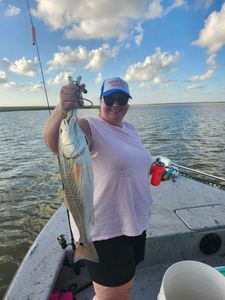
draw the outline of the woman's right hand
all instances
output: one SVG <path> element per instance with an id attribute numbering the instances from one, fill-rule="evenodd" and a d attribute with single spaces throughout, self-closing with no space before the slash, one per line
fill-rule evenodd
<path id="1" fill-rule="evenodd" d="M 86 86 L 83 83 L 80 87 L 72 82 L 69 83 L 69 84 L 62 87 L 60 91 L 60 99 L 59 108 L 62 114 L 67 114 L 69 110 L 76 108 L 82 107 L 83 105 L 83 98 L 81 90 Z"/>

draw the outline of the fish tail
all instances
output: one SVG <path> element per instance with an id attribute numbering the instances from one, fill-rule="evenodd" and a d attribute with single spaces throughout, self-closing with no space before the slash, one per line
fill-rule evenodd
<path id="1" fill-rule="evenodd" d="M 97 252 L 93 243 L 94 242 L 91 242 L 84 245 L 83 245 L 80 243 L 77 244 L 76 247 L 74 255 L 74 262 L 76 262 L 82 259 L 83 259 L 98 263 L 99 262 L 99 258 Z"/>

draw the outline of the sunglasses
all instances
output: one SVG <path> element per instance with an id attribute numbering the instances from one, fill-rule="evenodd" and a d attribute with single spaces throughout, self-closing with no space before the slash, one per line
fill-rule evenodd
<path id="1" fill-rule="evenodd" d="M 113 94 L 111 95 L 102 97 L 104 98 L 104 103 L 108 106 L 112 106 L 115 102 L 119 103 L 117 104 L 121 106 L 126 106 L 128 102 L 129 98 L 129 97 L 123 94 Z"/>

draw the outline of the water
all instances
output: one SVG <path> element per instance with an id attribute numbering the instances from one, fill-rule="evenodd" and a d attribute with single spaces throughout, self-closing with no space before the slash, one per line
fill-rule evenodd
<path id="1" fill-rule="evenodd" d="M 24 112 L 0 112 L 0 119 L 0 252 L 0 297 L 1 299 L 9 283 L 28 249 L 37 235 L 60 204 L 62 199 L 61 184 L 58 168 L 57 158 L 48 151 L 42 139 L 42 131 L 43 125 L 48 116 L 48 111 L 28 111 Z M 125 118 L 134 124 L 141 137 L 143 142 L 152 155 L 161 154 L 168 157 L 176 163 L 201 170 L 218 176 L 225 177 L 225 141 L 224 137 L 225 125 L 225 103 L 217 103 L 213 104 L 183 104 L 132 106 Z M 81 110 L 79 115 L 97 115 L 99 110 Z"/>

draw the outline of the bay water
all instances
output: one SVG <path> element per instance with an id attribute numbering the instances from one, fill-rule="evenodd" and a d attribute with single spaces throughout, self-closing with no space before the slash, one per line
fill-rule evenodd
<path id="1" fill-rule="evenodd" d="M 62 189 L 57 158 L 46 148 L 42 136 L 42 131 L 44 123 L 48 117 L 48 110 L 44 111 L 24 111 L 0 112 L 0 298 L 1 300 L 10 282 L 28 249 L 40 231 L 62 202 Z M 208 173 L 225 178 L 225 103 L 191 103 L 187 104 L 168 104 L 131 106 L 125 119 L 135 126 L 144 144 L 152 155 L 162 155 L 170 158 L 173 162 Z M 79 110 L 79 116 L 89 115 L 98 116 L 98 109 Z"/>

